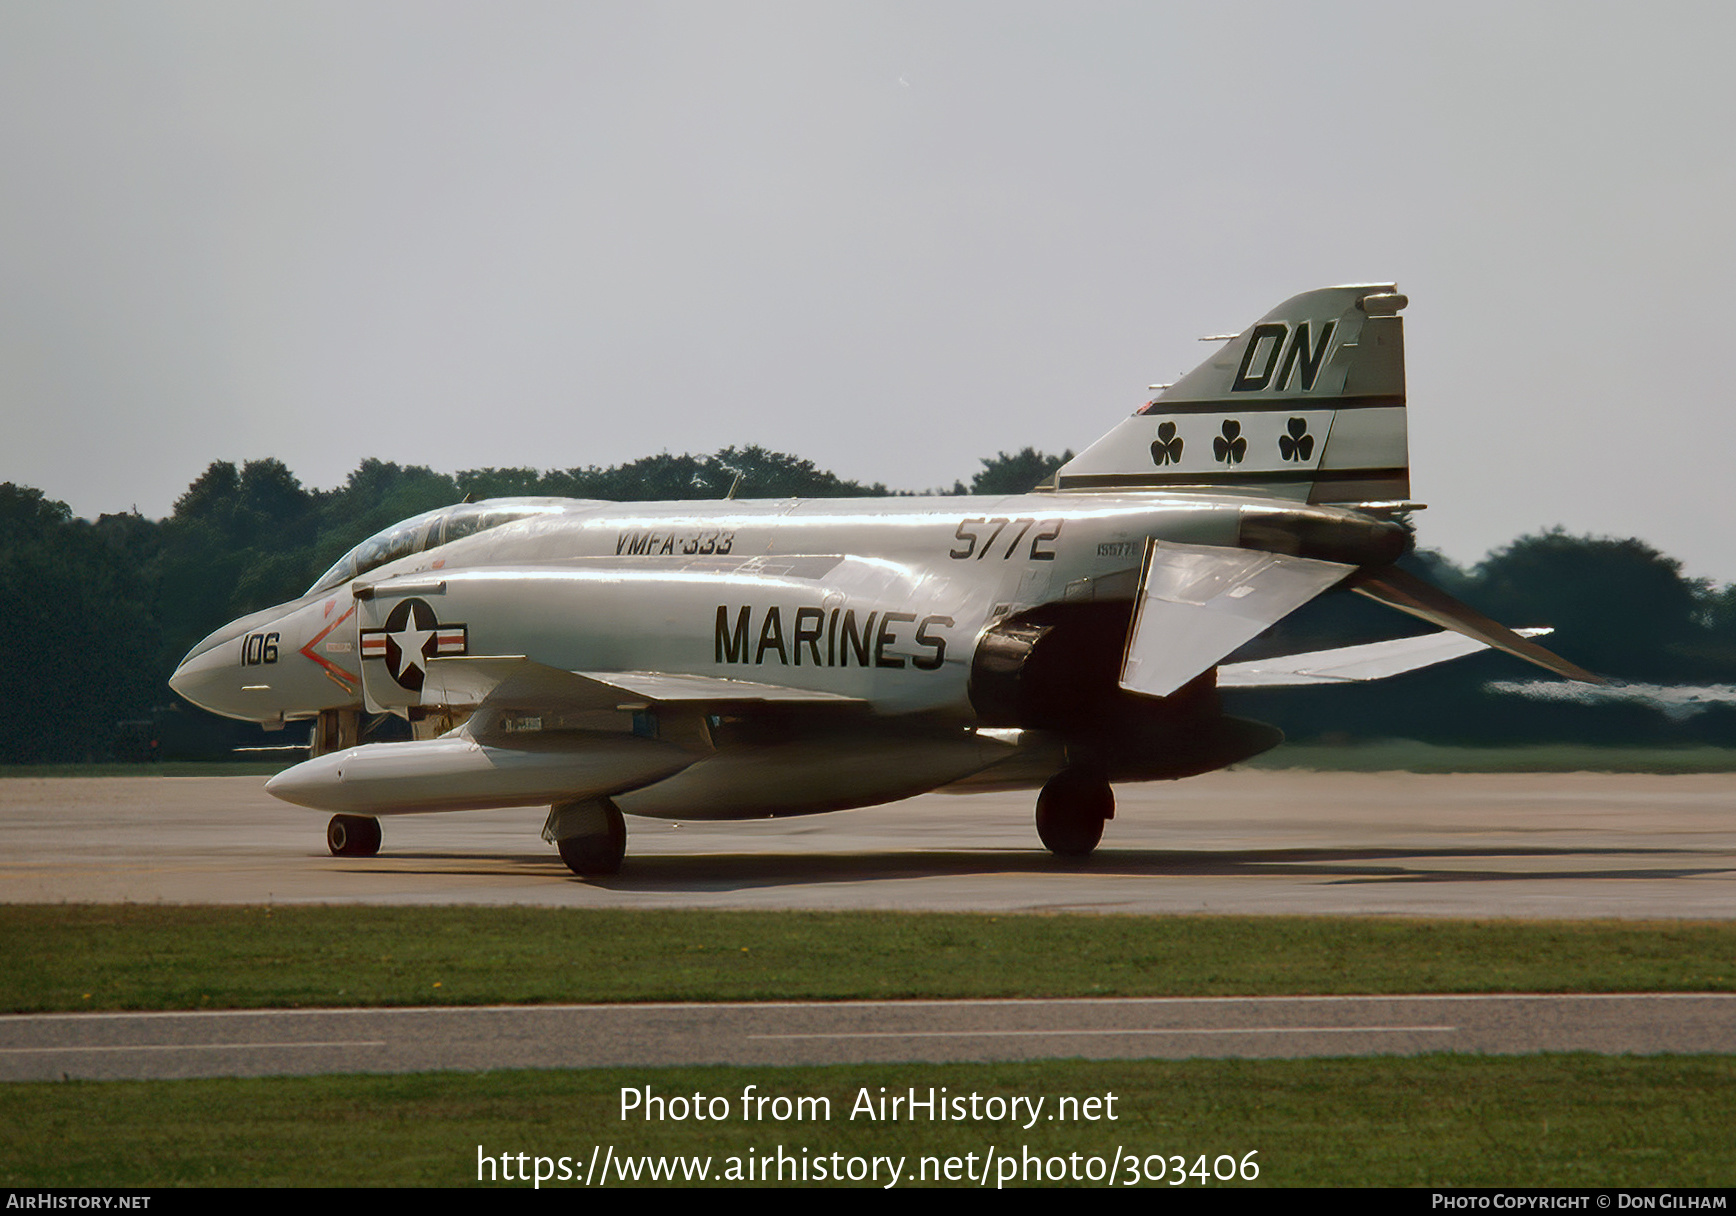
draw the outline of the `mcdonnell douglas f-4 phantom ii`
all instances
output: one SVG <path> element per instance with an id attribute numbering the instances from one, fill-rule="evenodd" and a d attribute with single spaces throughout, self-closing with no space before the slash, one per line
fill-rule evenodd
<path id="1" fill-rule="evenodd" d="M 276 797 L 333 813 L 327 842 L 335 855 L 373 856 L 387 815 L 549 803 L 544 835 L 577 874 L 613 873 L 625 854 L 624 814 L 691 820 L 793 815 L 868 806 L 934 790 L 1036 789 L 1036 831 L 1055 854 L 1089 854 L 1114 812 L 1113 783 L 1191 777 L 1256 755 L 1282 740 L 1276 728 L 1223 714 L 1218 689 L 1379 678 L 1492 646 L 1575 680 L 1596 678 L 1393 565 L 1411 544 L 1402 317 L 1406 299 L 1390 284 L 1308 291 L 1281 304 L 1060 469 L 1039 491 L 1020 496 L 632 503 L 524 497 L 459 504 L 412 518 L 356 546 L 297 600 L 236 620 L 192 649 L 170 682 L 188 700 L 224 715 L 269 724 L 312 719 L 312 757 L 267 782 Z M 1339 585 L 1441 626 L 1442 633 L 1273 659 L 1228 661 L 1236 649 L 1311 599 Z M 366 714 L 408 718 L 411 740 L 361 743 Z"/>

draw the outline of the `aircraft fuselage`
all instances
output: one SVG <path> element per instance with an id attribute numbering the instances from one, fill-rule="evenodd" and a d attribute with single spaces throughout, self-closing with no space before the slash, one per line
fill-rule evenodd
<path id="1" fill-rule="evenodd" d="M 217 631 L 190 652 L 173 683 L 190 701 L 230 716 L 275 724 L 350 705 L 405 712 L 414 706 L 431 658 L 519 654 L 565 670 L 678 672 L 766 682 L 870 700 L 880 715 L 939 712 L 971 720 L 970 671 L 980 637 L 995 623 L 1045 605 L 1131 602 L 1147 543 L 1236 547 L 1253 521 L 1284 517 L 1311 522 L 1316 548 L 1336 556 L 1396 555 L 1395 527 L 1348 510 L 1243 496 L 1161 493 L 1071 495 L 1046 493 L 1019 496 L 681 502 L 622 504 L 583 501 L 404 556 L 335 586 L 250 616 Z"/>

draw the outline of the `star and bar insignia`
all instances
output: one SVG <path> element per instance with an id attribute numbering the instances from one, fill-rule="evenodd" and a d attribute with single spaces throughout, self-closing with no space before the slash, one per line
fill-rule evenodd
<path id="1" fill-rule="evenodd" d="M 392 678 L 403 688 L 417 692 L 423 687 L 427 661 L 437 657 L 461 656 L 468 653 L 468 630 L 466 624 L 441 624 L 432 606 L 420 598 L 408 598 L 396 605 L 388 616 L 383 628 L 360 630 L 361 656 L 363 660 L 384 659 Z"/>

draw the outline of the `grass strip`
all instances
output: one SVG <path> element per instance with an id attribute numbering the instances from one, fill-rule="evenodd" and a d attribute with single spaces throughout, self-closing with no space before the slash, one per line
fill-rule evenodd
<path id="1" fill-rule="evenodd" d="M 1501 746 L 1454 746 L 1399 739 L 1337 744 L 1288 743 L 1237 766 L 1265 770 L 1305 770 L 1329 772 L 1502 773 L 1542 772 L 1547 773 L 1584 772 L 1672 774 L 1736 772 L 1736 748 L 1712 746 L 1661 746 L 1611 747 L 1576 744 L 1520 744 Z"/>
<path id="2" fill-rule="evenodd" d="M 906 1185 L 931 1157 L 929 1183 L 945 1157 L 988 1152 L 1062 1159 L 1068 1172 L 1110 1164 L 1117 1147 L 1142 1159 L 1162 1153 L 1160 1187 L 1176 1176 L 1170 1156 L 1209 1172 L 1221 1154 L 1254 1156 L 1263 1186 L 1727 1186 L 1736 1160 L 1729 1129 L 1736 1121 L 1736 1060 L 1726 1056 L 1618 1058 L 1578 1055 L 1491 1057 L 1437 1056 L 1337 1060 L 1068 1061 L 1026 1064 L 860 1065 L 814 1068 L 695 1068 L 0 1085 L 0 1184 L 13 1187 L 308 1186 L 475 1185 L 479 1158 L 522 1153 L 588 1165 L 593 1144 L 633 1160 L 645 1154 L 698 1156 L 726 1186 L 731 1157 L 775 1155 L 810 1161 L 831 1155 L 903 1157 Z M 881 1087 L 889 1094 L 943 1087 L 952 1095 L 1044 1097 L 1051 1113 L 1058 1097 L 1116 1095 L 1116 1119 L 942 1122 L 849 1118 L 861 1089 L 878 1098 Z M 662 1095 L 719 1095 L 731 1105 L 723 1121 L 649 1121 L 620 1115 L 620 1089 L 645 1086 Z M 739 1096 L 750 1083 L 762 1094 L 829 1097 L 830 1119 L 779 1123 L 741 1119 Z"/>
<path id="3" fill-rule="evenodd" d="M 523 908 L 295 906 L 261 907 L 0 905 L 0 1011 L 42 1011 L 713 1000 L 1312 994 L 1316 993 L 1736 991 L 1736 924 L 1717 922 L 1551 922 L 1349 918 L 658 911 Z"/>

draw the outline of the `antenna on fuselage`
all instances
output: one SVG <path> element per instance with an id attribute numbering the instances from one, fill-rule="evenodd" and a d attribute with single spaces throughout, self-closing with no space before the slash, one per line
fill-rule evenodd
<path id="1" fill-rule="evenodd" d="M 734 477 L 731 487 L 725 496 L 725 500 L 734 500 L 745 476 L 742 472 L 737 472 Z"/>

